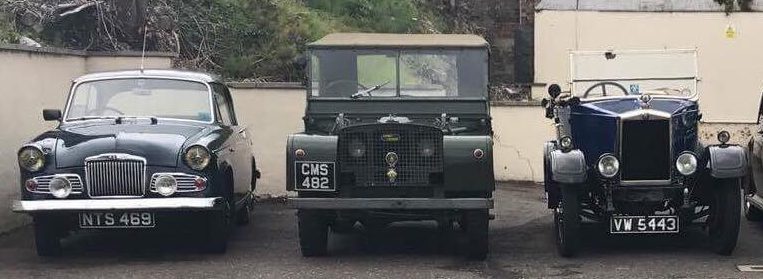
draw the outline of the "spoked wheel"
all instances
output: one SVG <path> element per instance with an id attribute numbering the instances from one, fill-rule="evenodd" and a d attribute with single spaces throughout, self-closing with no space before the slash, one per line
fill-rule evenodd
<path id="1" fill-rule="evenodd" d="M 711 211 L 708 221 L 708 226 L 711 248 L 715 253 L 723 255 L 730 255 L 735 248 L 737 242 L 740 225 L 741 193 L 740 195 L 739 179 L 725 179 L 719 180 L 714 193 L 714 202 L 711 206 Z"/>
<path id="2" fill-rule="evenodd" d="M 298 216 L 298 227 L 301 252 L 304 257 L 310 257 L 323 256 L 327 254 L 328 233 L 329 225 L 328 218 L 319 211 L 313 210 L 299 210 L 297 214 Z"/>
<path id="3" fill-rule="evenodd" d="M 743 181 L 744 191 L 743 201 L 742 201 L 745 218 L 749 221 L 763 221 L 763 211 L 762 211 L 750 203 L 747 199 L 753 197 L 756 193 L 756 186 L 754 180 L 754 175 L 750 169 L 747 175 Z"/>
<path id="4" fill-rule="evenodd" d="M 468 244 L 469 246 L 466 250 L 468 259 L 481 261 L 486 259 L 488 252 L 489 213 L 487 209 L 483 209 L 479 210 L 470 210 L 466 212 L 464 217 L 466 226 L 466 232 L 468 239 Z"/>
<path id="5" fill-rule="evenodd" d="M 208 219 L 208 226 L 206 230 L 207 235 L 206 236 L 206 251 L 210 253 L 221 254 L 227 252 L 227 246 L 231 231 L 234 217 L 234 208 L 231 200 L 227 200 L 224 202 L 224 206 L 220 211 L 210 212 Z"/>
<path id="6" fill-rule="evenodd" d="M 554 216 L 555 234 L 557 250 L 560 255 L 564 257 L 571 257 L 578 253 L 580 246 L 580 210 L 579 189 L 572 185 L 565 185 L 561 185 L 562 199 L 561 203 L 554 212 Z"/>
<path id="7" fill-rule="evenodd" d="M 45 257 L 51 257 L 60 256 L 62 252 L 60 230 L 53 221 L 46 218 L 38 217 L 34 217 L 34 231 L 36 250 L 38 256 Z"/>

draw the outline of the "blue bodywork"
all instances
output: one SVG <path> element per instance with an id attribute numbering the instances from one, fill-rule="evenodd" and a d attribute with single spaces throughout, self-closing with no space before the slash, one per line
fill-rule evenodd
<path id="1" fill-rule="evenodd" d="M 587 101 L 571 108 L 569 121 L 571 134 L 575 147 L 579 149 L 584 153 L 587 165 L 592 169 L 600 156 L 606 153 L 617 154 L 616 145 L 618 141 L 618 127 L 621 114 L 641 109 L 641 101 L 634 97 L 623 97 L 625 98 Z M 698 105 L 696 101 L 683 99 L 663 99 L 655 98 L 650 103 L 650 109 L 671 114 L 673 142 L 673 158 L 684 151 L 691 151 L 696 152 L 698 148 L 697 143 L 697 125 L 699 121 L 698 112 Z"/>

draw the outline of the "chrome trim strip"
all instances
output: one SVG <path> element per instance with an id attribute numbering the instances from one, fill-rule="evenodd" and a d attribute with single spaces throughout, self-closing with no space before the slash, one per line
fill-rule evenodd
<path id="1" fill-rule="evenodd" d="M 420 198 L 290 198 L 287 202 L 290 208 L 323 209 L 491 209 L 494 205 L 494 200 L 486 198 L 456 198 L 452 199 Z"/>
<path id="2" fill-rule="evenodd" d="M 162 198 L 138 199 L 89 200 L 75 199 L 69 200 L 37 200 L 33 201 L 25 200 L 14 200 L 12 207 L 13 212 L 38 212 L 53 211 L 57 212 L 74 211 L 98 211 L 121 210 L 213 210 L 223 199 L 219 197 L 212 197 L 210 198 Z"/>

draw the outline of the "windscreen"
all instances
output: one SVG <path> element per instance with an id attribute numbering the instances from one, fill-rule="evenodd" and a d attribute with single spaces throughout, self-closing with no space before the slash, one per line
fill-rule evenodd
<path id="1" fill-rule="evenodd" d="M 341 49 L 337 50 L 312 50 L 311 55 L 311 97 L 381 98 L 401 97 L 399 98 L 440 98 L 487 97 L 487 55 L 485 50 L 479 49 L 453 50 L 360 50 Z"/>
<path id="2" fill-rule="evenodd" d="M 167 79 L 129 78 L 131 79 L 114 79 L 85 82 L 78 85 L 73 91 L 66 116 L 66 121 L 84 120 L 93 118 L 116 117 L 148 117 L 167 118 L 208 122 L 212 120 L 210 97 L 209 89 L 205 84 L 197 82 Z"/>

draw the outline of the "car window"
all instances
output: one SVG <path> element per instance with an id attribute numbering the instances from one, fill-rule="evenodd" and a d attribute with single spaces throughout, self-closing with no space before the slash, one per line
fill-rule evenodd
<path id="1" fill-rule="evenodd" d="M 222 85 L 218 84 L 213 84 L 212 86 L 214 93 L 214 97 L 217 108 L 218 118 L 222 124 L 230 126 L 237 125 L 235 115 L 233 111 L 231 98 L 229 93 L 226 87 Z"/>
<path id="2" fill-rule="evenodd" d="M 74 89 L 66 116 L 67 120 L 73 120 L 91 117 L 104 117 L 127 116 L 168 118 L 201 121 L 207 122 L 211 120 L 211 107 L 208 87 L 203 83 L 179 80 L 163 79 L 129 78 L 125 79 L 114 79 L 94 81 L 81 83 Z"/>

